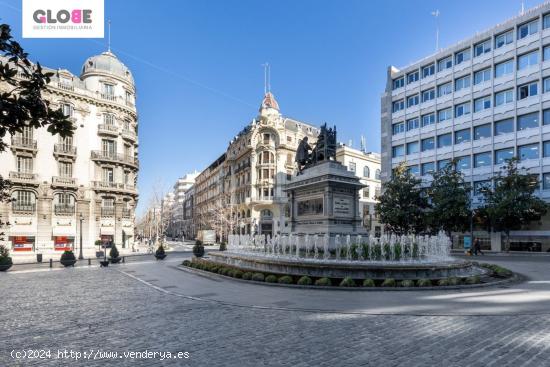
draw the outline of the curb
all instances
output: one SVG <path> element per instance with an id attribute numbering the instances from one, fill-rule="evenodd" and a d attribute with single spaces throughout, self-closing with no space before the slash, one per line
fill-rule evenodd
<path id="1" fill-rule="evenodd" d="M 180 264 L 180 265 L 175 266 L 176 269 L 209 278 L 220 278 L 243 283 L 280 287 L 304 289 L 323 290 L 352 291 L 382 291 L 386 292 L 399 291 L 416 291 L 457 290 L 477 288 L 484 288 L 522 282 L 526 278 L 515 272 L 512 277 L 488 283 L 484 283 L 469 285 L 445 286 L 419 287 L 361 287 L 363 286 L 353 287 L 323 286 L 288 284 L 272 283 L 262 282 L 251 280 L 245 280 L 203 270 L 188 267 Z"/>

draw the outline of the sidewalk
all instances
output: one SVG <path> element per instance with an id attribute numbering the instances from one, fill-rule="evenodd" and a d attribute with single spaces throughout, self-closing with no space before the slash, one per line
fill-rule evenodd
<path id="1" fill-rule="evenodd" d="M 491 256 L 521 256 L 546 257 L 550 257 L 550 252 L 538 252 L 516 251 L 508 251 L 510 252 L 499 251 L 483 250 L 483 254 Z M 465 254 L 465 249 L 451 249 L 451 255 L 462 255 L 471 257 Z M 475 258 L 477 256 L 470 256 Z"/>

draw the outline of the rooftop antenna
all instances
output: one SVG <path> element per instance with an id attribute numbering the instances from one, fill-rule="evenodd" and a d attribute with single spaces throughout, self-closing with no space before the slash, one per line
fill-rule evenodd
<path id="1" fill-rule="evenodd" d="M 439 49 L 439 17 L 440 13 L 438 9 L 434 11 L 430 14 L 435 17 L 436 23 L 436 53 Z"/>
<path id="2" fill-rule="evenodd" d="M 265 63 L 261 65 L 264 67 L 264 94 L 268 94 L 266 93 L 270 92 L 270 66 L 268 62 Z"/>
<path id="3" fill-rule="evenodd" d="M 108 52 L 111 52 L 111 20 L 108 20 Z"/>
<path id="4" fill-rule="evenodd" d="M 366 144 L 365 137 L 361 135 L 361 150 L 362 152 L 366 152 Z"/>
<path id="5" fill-rule="evenodd" d="M 520 15 L 524 15 L 524 1 L 521 1 L 521 8 Z"/>

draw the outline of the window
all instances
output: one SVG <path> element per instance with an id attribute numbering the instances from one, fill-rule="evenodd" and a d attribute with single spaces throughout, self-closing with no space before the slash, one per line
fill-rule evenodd
<path id="1" fill-rule="evenodd" d="M 438 111 L 438 121 L 441 122 L 452 119 L 452 108 L 448 108 L 443 110 Z"/>
<path id="2" fill-rule="evenodd" d="M 394 135 L 405 132 L 404 131 L 404 124 L 403 122 L 399 122 L 392 125 L 392 134 Z"/>
<path id="3" fill-rule="evenodd" d="M 31 157 L 21 156 L 17 156 L 16 160 L 17 166 L 17 172 L 22 173 L 32 173 L 33 169 L 33 160 Z"/>
<path id="4" fill-rule="evenodd" d="M 491 152 L 482 152 L 484 153 L 479 153 L 474 155 L 474 168 L 491 166 L 492 165 L 491 156 Z"/>
<path id="5" fill-rule="evenodd" d="M 419 118 L 412 118 L 414 119 L 407 120 L 406 125 L 406 130 L 409 131 L 415 129 L 419 127 Z"/>
<path id="6" fill-rule="evenodd" d="M 419 145 L 418 141 L 413 141 L 415 142 L 410 142 L 406 144 L 406 152 L 407 156 L 409 154 L 418 153 L 419 151 Z"/>
<path id="7" fill-rule="evenodd" d="M 471 157 L 469 156 L 464 156 L 462 157 L 457 157 L 457 169 L 459 170 L 463 170 L 470 169 L 471 167 Z"/>
<path id="8" fill-rule="evenodd" d="M 370 176 L 370 168 L 367 166 L 366 165 L 363 169 L 363 177 L 369 178 Z"/>
<path id="9" fill-rule="evenodd" d="M 445 58 L 438 61 L 438 72 L 439 72 L 443 71 L 452 67 L 452 56 L 449 56 Z"/>
<path id="10" fill-rule="evenodd" d="M 455 80 L 455 91 L 458 91 L 462 89 L 470 87 L 470 82 L 471 80 L 470 75 L 466 75 L 466 76 L 456 79 Z"/>
<path id="11" fill-rule="evenodd" d="M 422 92 L 422 102 L 424 102 L 432 100 L 435 98 L 435 89 L 432 88 L 432 89 L 427 90 Z"/>
<path id="12" fill-rule="evenodd" d="M 422 127 L 424 127 L 435 123 L 435 114 L 431 113 L 431 114 L 424 115 L 421 117 L 422 123 Z"/>
<path id="13" fill-rule="evenodd" d="M 474 112 L 479 112 L 491 108 L 491 96 L 486 96 L 474 100 Z"/>
<path id="14" fill-rule="evenodd" d="M 452 144 L 452 134 L 450 133 L 446 133 L 448 134 L 443 134 L 438 136 L 437 139 L 437 147 L 440 148 L 441 148 L 453 145 Z"/>
<path id="15" fill-rule="evenodd" d="M 513 90 L 511 89 L 499 92 L 495 94 L 495 107 L 498 106 L 513 102 Z"/>
<path id="16" fill-rule="evenodd" d="M 528 23 L 518 26 L 517 35 L 517 39 L 522 39 L 528 36 L 538 32 L 538 20 L 535 20 Z"/>
<path id="17" fill-rule="evenodd" d="M 61 161 L 60 163 L 59 161 L 59 176 L 62 177 L 68 178 L 72 177 L 72 163 L 70 162 L 65 162 Z"/>
<path id="18" fill-rule="evenodd" d="M 545 29 L 550 27 L 550 14 L 546 14 L 545 16 L 544 14 L 543 21 L 543 29 Z"/>
<path id="19" fill-rule="evenodd" d="M 18 207 L 26 206 L 30 206 L 34 205 L 35 201 L 35 197 L 34 193 L 30 191 L 18 190 L 14 192 L 13 197 Z"/>
<path id="20" fill-rule="evenodd" d="M 539 116 L 538 112 L 534 112 L 536 113 L 532 113 L 520 116 L 517 117 L 517 130 L 519 131 L 530 128 L 535 128 L 539 126 Z"/>
<path id="21" fill-rule="evenodd" d="M 518 70 L 523 70 L 535 65 L 538 64 L 538 50 L 532 52 L 518 56 Z"/>
<path id="22" fill-rule="evenodd" d="M 73 115 L 73 107 L 71 104 L 65 103 L 61 105 L 61 109 L 64 116 L 68 117 L 72 117 Z"/>
<path id="23" fill-rule="evenodd" d="M 263 144 L 269 144 L 271 139 L 271 135 L 268 133 L 264 133 L 263 136 Z"/>
<path id="24" fill-rule="evenodd" d="M 433 173 L 435 170 L 435 166 L 434 162 L 429 162 L 427 163 L 423 163 L 421 166 L 421 174 L 424 176 Z"/>
<path id="25" fill-rule="evenodd" d="M 533 159 L 538 159 L 539 157 L 539 144 L 537 143 L 535 144 L 524 145 L 522 146 L 518 146 L 518 157 L 520 160 Z"/>
<path id="26" fill-rule="evenodd" d="M 508 160 L 513 158 L 514 156 L 514 149 L 515 148 L 511 147 L 509 148 L 501 149 L 495 151 L 495 164 L 502 164 L 506 162 Z"/>
<path id="27" fill-rule="evenodd" d="M 367 186 L 363 188 L 363 198 L 369 198 L 370 196 L 370 189 L 368 185 Z"/>
<path id="28" fill-rule="evenodd" d="M 115 157 L 116 153 L 116 142 L 111 140 L 103 139 L 102 142 L 102 154 L 107 157 Z"/>
<path id="29" fill-rule="evenodd" d="M 349 170 L 354 173 L 356 172 L 356 163 L 354 162 L 350 162 L 349 165 Z"/>
<path id="30" fill-rule="evenodd" d="M 437 89 L 437 93 L 439 98 L 440 97 L 451 94 L 452 92 L 452 83 L 450 82 L 438 86 Z"/>
<path id="31" fill-rule="evenodd" d="M 380 180 L 381 170 L 379 169 L 378 168 L 375 172 L 375 178 L 376 180 Z"/>
<path id="32" fill-rule="evenodd" d="M 474 57 L 477 57 L 482 55 L 491 51 L 491 40 L 488 39 L 488 40 L 482 42 L 475 45 L 474 46 Z"/>
<path id="33" fill-rule="evenodd" d="M 454 143 L 457 144 L 458 144 L 471 141 L 471 135 L 469 127 L 468 129 L 458 130 L 460 131 L 455 131 L 455 139 Z"/>
<path id="34" fill-rule="evenodd" d="M 543 49 L 543 61 L 547 61 L 550 60 L 550 46 L 545 46 Z"/>
<path id="35" fill-rule="evenodd" d="M 513 30 L 511 30 L 500 34 L 495 37 L 495 49 L 498 48 L 502 47 L 513 42 Z"/>
<path id="36" fill-rule="evenodd" d="M 432 136 L 431 138 L 427 138 L 422 140 L 421 143 L 421 150 L 422 152 L 434 149 L 434 139 Z"/>
<path id="37" fill-rule="evenodd" d="M 481 70 L 474 73 L 474 85 L 476 85 L 486 81 L 489 81 L 491 78 L 491 68 L 487 68 L 482 70 Z"/>
<path id="38" fill-rule="evenodd" d="M 495 78 L 497 78 L 501 77 L 505 75 L 512 74 L 514 71 L 514 62 L 512 59 L 499 63 L 500 64 L 495 64 Z"/>
<path id="39" fill-rule="evenodd" d="M 399 77 L 401 78 L 394 79 L 393 82 L 393 90 L 400 88 L 404 86 L 404 77 Z"/>
<path id="40" fill-rule="evenodd" d="M 549 125 L 550 123 L 550 109 L 547 109 L 543 110 L 543 125 Z"/>
<path id="41" fill-rule="evenodd" d="M 418 70 L 407 74 L 407 84 L 410 84 L 419 80 L 419 74 Z"/>
<path id="42" fill-rule="evenodd" d="M 408 166 L 408 171 L 411 175 L 418 176 L 420 173 L 419 167 L 418 165 Z"/>
<path id="43" fill-rule="evenodd" d="M 465 115 L 470 114 L 470 102 L 468 102 L 455 106 L 455 118 Z"/>
<path id="44" fill-rule="evenodd" d="M 398 157 L 403 156 L 405 152 L 404 145 L 400 145 L 392 147 L 392 157 Z"/>
<path id="45" fill-rule="evenodd" d="M 546 190 L 550 189 L 550 173 L 544 173 L 543 176 L 543 189 Z"/>
<path id="46" fill-rule="evenodd" d="M 491 186 L 491 180 L 483 180 L 479 181 L 474 181 L 473 186 L 474 195 L 480 195 L 482 194 L 484 189 L 489 189 Z"/>
<path id="47" fill-rule="evenodd" d="M 425 78 L 430 76 L 434 74 L 435 72 L 435 64 L 432 63 L 432 64 L 425 66 L 422 69 L 422 78 Z"/>
<path id="48" fill-rule="evenodd" d="M 113 98 L 114 96 L 114 85 L 104 83 L 102 87 L 103 89 L 103 98 Z"/>
<path id="49" fill-rule="evenodd" d="M 529 97 L 536 96 L 538 93 L 538 81 L 537 83 L 536 81 L 531 83 L 523 85 L 518 87 L 518 100 L 521 100 Z"/>
<path id="50" fill-rule="evenodd" d="M 489 123 L 487 124 L 480 125 L 474 127 L 474 140 L 478 140 L 491 137 L 491 124 Z"/>
<path id="51" fill-rule="evenodd" d="M 397 112 L 402 110 L 405 109 L 405 102 L 401 99 L 398 101 L 393 102 L 392 107 L 392 112 Z"/>
<path id="52" fill-rule="evenodd" d="M 470 49 L 465 49 L 455 54 L 455 65 L 458 65 L 465 61 L 466 61 L 470 60 L 471 56 Z"/>
<path id="53" fill-rule="evenodd" d="M 407 97 L 407 108 L 414 106 L 419 104 L 419 95 L 418 94 L 411 96 Z"/>
<path id="54" fill-rule="evenodd" d="M 549 92 L 550 90 L 550 77 L 548 77 L 543 79 L 543 93 Z"/>
<path id="55" fill-rule="evenodd" d="M 509 133 L 514 132 L 514 122 L 513 118 L 509 118 L 511 119 L 507 119 L 499 121 L 495 121 L 494 126 L 494 135 L 496 136 Z"/>
<path id="56" fill-rule="evenodd" d="M 115 124 L 115 118 L 113 114 L 106 113 L 104 114 L 103 115 L 103 123 L 106 125 L 111 125 L 111 126 Z"/>
<path id="57" fill-rule="evenodd" d="M 114 181 L 114 172 L 112 168 L 103 168 L 103 182 L 108 183 L 113 183 Z"/>
<path id="58" fill-rule="evenodd" d="M 543 144 L 543 157 L 550 157 L 550 141 L 544 141 Z"/>
<path id="59" fill-rule="evenodd" d="M 440 170 L 444 169 L 448 165 L 452 162 L 451 161 L 450 159 L 442 159 L 444 160 L 439 160 L 437 163 L 437 169 Z"/>

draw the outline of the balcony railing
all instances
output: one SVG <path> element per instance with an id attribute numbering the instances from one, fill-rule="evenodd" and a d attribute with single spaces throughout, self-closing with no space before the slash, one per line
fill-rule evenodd
<path id="1" fill-rule="evenodd" d="M 15 213 L 34 213 L 36 209 L 36 205 L 33 203 L 22 203 L 15 201 L 17 202 L 12 202 L 12 211 Z"/>
<path id="2" fill-rule="evenodd" d="M 29 181 L 27 182 L 36 181 L 37 179 L 37 174 L 32 173 L 18 172 L 13 172 L 13 171 L 9 173 L 9 178 L 12 179 L 22 181 Z"/>
<path id="3" fill-rule="evenodd" d="M 116 125 L 112 124 L 99 124 L 98 127 L 98 132 L 108 133 L 113 134 L 118 134 L 118 128 Z"/>
<path id="4" fill-rule="evenodd" d="M 128 107 L 130 107 L 134 108 L 135 106 L 135 105 L 132 101 L 126 100 L 125 102 Z"/>
<path id="5" fill-rule="evenodd" d="M 118 183 L 107 181 L 92 181 L 92 186 L 96 189 L 120 190 L 136 191 L 134 190 L 136 190 L 135 186 L 130 184 Z"/>
<path id="6" fill-rule="evenodd" d="M 117 99 L 117 97 L 115 95 L 107 93 L 101 93 L 101 98 L 107 100 L 112 101 L 116 101 Z"/>
<path id="7" fill-rule="evenodd" d="M 54 153 L 58 154 L 67 155 L 76 155 L 76 147 L 66 144 L 56 144 L 54 147 Z"/>
<path id="8" fill-rule="evenodd" d="M 17 137 L 12 137 L 11 142 L 12 149 L 13 148 L 19 148 L 36 150 L 37 148 L 37 141 L 29 138 Z"/>
<path id="9" fill-rule="evenodd" d="M 136 138 L 136 134 L 135 131 L 126 129 L 123 129 L 122 132 L 122 136 L 123 138 L 127 138 L 133 140 L 137 139 Z"/>
<path id="10" fill-rule="evenodd" d="M 76 179 L 71 177 L 63 177 L 56 176 L 52 177 L 52 184 L 60 186 L 76 186 Z"/>
<path id="11" fill-rule="evenodd" d="M 54 213 L 57 215 L 71 215 L 75 213 L 75 206 L 70 204 L 55 204 L 54 207 Z"/>
<path id="12" fill-rule="evenodd" d="M 131 218 L 132 211 L 129 209 L 123 209 L 122 212 L 122 218 Z"/>
<path id="13" fill-rule="evenodd" d="M 139 161 L 132 156 L 105 151 L 91 151 L 91 158 L 97 160 L 104 160 L 124 163 L 129 164 L 135 166 L 139 166 Z"/>
<path id="14" fill-rule="evenodd" d="M 115 214 L 115 208 L 113 207 L 101 207 L 101 216 L 104 217 L 113 217 Z"/>
<path id="15" fill-rule="evenodd" d="M 66 82 L 58 82 L 57 84 L 58 88 L 69 91 L 74 91 L 74 86 Z"/>

